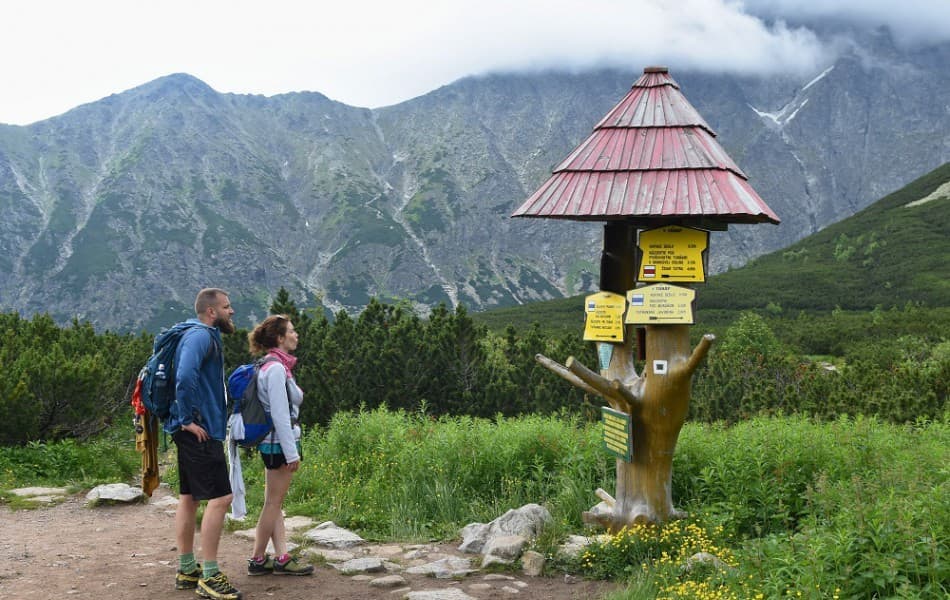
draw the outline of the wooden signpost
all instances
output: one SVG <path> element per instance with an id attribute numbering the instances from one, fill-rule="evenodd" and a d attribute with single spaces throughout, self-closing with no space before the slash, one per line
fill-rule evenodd
<path id="1" fill-rule="evenodd" d="M 693 305 L 696 291 L 689 286 L 705 283 L 710 229 L 725 229 L 728 223 L 780 222 L 748 184 L 744 175 L 714 139 L 714 133 L 681 93 L 665 67 L 648 67 L 629 93 L 599 123 L 592 134 L 555 169 L 551 177 L 512 216 L 605 221 L 599 292 L 586 297 L 584 339 L 597 344 L 599 369 L 595 373 L 570 356 L 563 365 L 538 353 L 537 361 L 585 392 L 602 397 L 609 406 L 603 408 L 604 448 L 616 457 L 616 498 L 599 489 L 595 493 L 604 502 L 582 516 L 586 522 L 601 525 L 613 532 L 640 522 L 660 523 L 684 515 L 672 505 L 672 461 L 678 436 L 688 412 L 692 376 L 715 338 L 708 333 L 690 350 L 689 325 L 694 323 Z M 642 340 L 643 368 L 637 371 L 637 339 Z"/>

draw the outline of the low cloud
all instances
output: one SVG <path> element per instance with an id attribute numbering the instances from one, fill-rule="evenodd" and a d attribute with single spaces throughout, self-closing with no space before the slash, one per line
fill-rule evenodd
<path id="1" fill-rule="evenodd" d="M 902 0 L 898 2 L 891 0 L 746 0 L 742 4 L 750 14 L 767 19 L 780 19 L 809 26 L 814 24 L 830 22 L 868 28 L 888 27 L 898 43 L 905 45 L 930 44 L 950 41 L 950 0 Z"/>
<path id="2" fill-rule="evenodd" d="M 0 36 L 0 79 L 5 84 L 0 96 L 0 122 L 28 123 L 171 73 L 184 72 L 198 77 L 218 91 L 272 95 L 291 91 L 316 91 L 350 105 L 377 107 L 404 101 L 468 75 L 543 69 L 577 70 L 607 66 L 638 70 L 647 65 L 666 65 L 672 69 L 756 75 L 779 73 L 815 75 L 829 65 L 839 47 L 824 36 L 829 24 L 874 28 L 887 24 L 900 44 L 950 41 L 950 0 L 734 0 L 451 0 L 351 0 L 335 3 L 289 0 L 267 5 L 251 0 L 169 0 L 145 5 L 124 0 L 89 0 L 78 4 L 54 0 L 16 0 L 0 4 L 0 21 L 17 24 Z"/>

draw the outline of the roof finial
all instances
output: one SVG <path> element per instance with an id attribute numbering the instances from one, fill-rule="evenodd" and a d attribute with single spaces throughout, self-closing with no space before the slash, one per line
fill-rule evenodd
<path id="1" fill-rule="evenodd" d="M 668 67 L 664 66 L 649 66 L 644 68 L 644 74 L 655 73 L 669 73 Z"/>

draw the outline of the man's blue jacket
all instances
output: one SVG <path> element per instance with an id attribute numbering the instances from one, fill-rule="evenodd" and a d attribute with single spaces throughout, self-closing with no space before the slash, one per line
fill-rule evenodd
<path id="1" fill-rule="evenodd" d="M 170 414 L 164 425 L 165 432 L 173 433 L 185 425 L 195 422 L 204 428 L 213 439 L 222 441 L 226 438 L 227 413 L 221 333 L 217 328 L 206 326 L 197 319 L 189 319 L 188 323 L 198 325 L 184 332 L 177 348 L 175 361 L 176 381 L 176 398 L 170 409 Z"/>

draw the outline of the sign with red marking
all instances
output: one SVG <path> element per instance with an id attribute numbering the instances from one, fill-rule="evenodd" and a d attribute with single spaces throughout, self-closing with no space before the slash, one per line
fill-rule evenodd
<path id="1" fill-rule="evenodd" d="M 640 253 L 640 263 L 637 282 L 705 282 L 705 253 L 708 248 L 709 232 L 702 230 L 678 226 L 668 226 L 659 228 L 641 231 L 639 235 L 638 246 Z"/>

